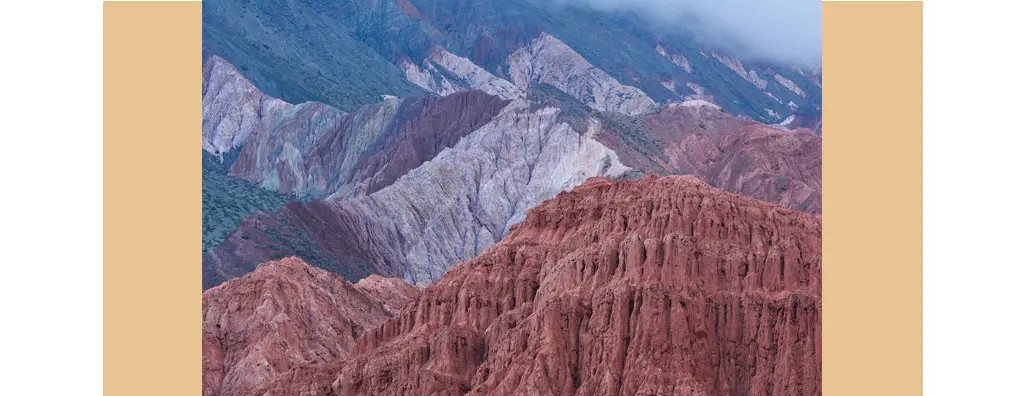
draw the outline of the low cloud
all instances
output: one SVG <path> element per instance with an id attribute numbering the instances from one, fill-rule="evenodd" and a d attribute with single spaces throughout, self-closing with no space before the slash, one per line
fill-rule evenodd
<path id="1" fill-rule="evenodd" d="M 562 0 L 570 3 L 585 4 L 601 10 L 631 10 L 669 28 L 681 28 L 692 33 L 708 44 L 725 48 L 746 57 L 809 66 L 819 66 L 821 61 L 821 0 Z"/>

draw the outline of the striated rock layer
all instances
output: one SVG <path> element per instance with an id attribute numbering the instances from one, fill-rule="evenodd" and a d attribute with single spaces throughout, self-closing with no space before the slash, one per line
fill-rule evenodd
<path id="1" fill-rule="evenodd" d="M 309 370 L 306 366 L 339 361 L 352 349 L 358 337 L 377 326 L 416 298 L 419 290 L 394 279 L 370 277 L 354 285 L 333 274 L 310 266 L 297 258 L 288 258 L 263 265 L 245 277 L 233 280 L 205 292 L 203 296 L 203 396 L 228 396 L 260 394 L 257 390 L 267 387 L 280 375 L 293 381 Z M 297 392 L 277 393 L 294 395 L 318 389 L 315 381 L 291 382 Z"/>
<path id="2" fill-rule="evenodd" d="M 548 395 L 809 395 L 821 394 L 821 223 L 817 217 L 714 189 L 691 177 L 671 176 L 617 182 L 597 177 L 536 207 L 504 240 L 478 257 L 452 268 L 442 279 L 425 289 L 413 305 L 365 336 L 347 359 L 329 367 L 319 366 L 295 378 L 302 381 L 323 380 L 332 369 L 336 373 L 328 391 L 321 382 L 318 394 L 359 395 L 435 394 Z M 294 389 L 295 383 L 283 382 L 278 389 Z"/>
<path id="3" fill-rule="evenodd" d="M 444 97 L 389 98 L 378 104 L 366 105 L 349 114 L 319 102 L 307 102 L 295 105 L 268 96 L 259 91 L 226 61 L 214 56 L 209 59 L 204 69 L 203 125 L 203 150 L 219 156 L 237 150 L 237 156 L 230 165 L 229 175 L 255 182 L 270 190 L 317 198 L 333 195 L 350 196 L 371 193 L 389 185 L 405 172 L 418 166 L 471 132 L 486 124 L 507 105 L 509 101 L 477 91 L 462 92 Z"/>
<path id="4" fill-rule="evenodd" d="M 525 96 L 523 90 L 508 81 L 495 76 L 466 58 L 460 57 L 449 52 L 440 47 L 434 47 L 426 59 L 418 66 L 407 61 L 401 65 L 409 81 L 426 90 L 441 95 L 447 95 L 457 92 L 468 90 L 478 90 L 505 99 L 516 99 Z"/>
<path id="5" fill-rule="evenodd" d="M 816 214 L 821 213 L 821 138 L 809 129 L 781 130 L 762 124 L 739 118 L 723 111 L 716 105 L 700 99 L 663 105 L 657 112 L 640 117 L 612 121 L 596 138 L 619 154 L 625 165 L 648 172 L 671 174 L 688 174 L 696 176 L 713 186 L 791 208 Z"/>
<path id="6" fill-rule="evenodd" d="M 638 88 L 622 84 L 604 71 L 594 66 L 573 49 L 550 34 L 542 33 L 527 46 L 511 54 L 508 59 L 508 71 L 513 83 L 524 89 L 535 83 L 550 85 L 566 93 L 595 110 L 616 112 L 631 115 L 643 114 L 655 106 L 654 101 Z"/>
<path id="7" fill-rule="evenodd" d="M 439 278 L 454 264 L 474 257 L 504 237 L 510 227 L 523 219 L 527 210 L 560 192 L 573 188 L 592 176 L 620 176 L 628 171 L 614 152 L 592 138 L 598 126 L 581 135 L 559 120 L 560 110 L 550 107 L 535 108 L 525 101 L 517 100 L 507 106 L 489 122 L 420 166 L 408 172 L 391 185 L 367 196 L 348 199 L 335 198 L 307 203 L 291 203 L 278 213 L 259 213 L 247 219 L 220 245 L 206 253 L 203 259 L 204 285 L 208 287 L 251 271 L 258 263 L 291 255 L 303 257 L 316 265 L 342 274 L 351 279 L 359 279 L 373 273 L 403 278 L 410 283 L 425 285 Z"/>

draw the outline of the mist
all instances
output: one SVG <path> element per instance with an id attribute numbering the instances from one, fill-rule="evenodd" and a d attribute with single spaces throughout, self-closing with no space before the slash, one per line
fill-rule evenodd
<path id="1" fill-rule="evenodd" d="M 600 10 L 631 10 L 669 29 L 682 29 L 693 34 L 705 44 L 729 50 L 744 58 L 815 67 L 821 64 L 821 0 L 562 0 L 570 3 L 585 4 Z"/>

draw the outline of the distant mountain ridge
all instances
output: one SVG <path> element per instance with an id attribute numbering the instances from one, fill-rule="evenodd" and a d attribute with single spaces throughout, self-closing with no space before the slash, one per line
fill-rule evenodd
<path id="1" fill-rule="evenodd" d="M 267 1 L 215 0 L 204 4 L 203 144 L 206 174 L 204 213 L 222 216 L 204 223 L 204 289 L 249 272 L 260 263 L 294 255 L 355 281 L 371 274 L 403 278 L 410 283 L 430 284 L 456 263 L 473 257 L 499 241 L 530 208 L 594 176 L 629 177 L 644 173 L 693 175 L 714 186 L 817 215 L 821 207 L 820 74 L 789 66 L 745 61 L 717 48 L 704 47 L 683 33 L 657 31 L 634 14 L 531 0 L 491 0 Z M 279 194 L 260 194 L 259 187 Z"/>
<path id="2" fill-rule="evenodd" d="M 477 66 L 476 75 L 486 74 L 515 83 L 516 68 L 509 56 L 547 37 L 554 37 L 620 85 L 637 89 L 656 103 L 698 98 L 712 101 L 727 111 L 762 123 L 811 128 L 820 132 L 821 72 L 785 65 L 741 59 L 721 49 L 703 46 L 686 33 L 661 31 L 633 13 L 597 11 L 584 6 L 533 0 L 484 0 L 276 1 L 215 0 L 204 4 L 204 59 L 216 54 L 239 68 L 243 74 L 265 93 L 292 103 L 319 101 L 349 112 L 365 104 L 379 102 L 382 95 L 405 97 L 427 91 L 445 94 L 453 90 L 444 86 L 448 71 L 428 70 L 439 50 L 464 61 L 463 67 Z M 410 67 L 422 68 L 416 78 L 410 77 Z"/>

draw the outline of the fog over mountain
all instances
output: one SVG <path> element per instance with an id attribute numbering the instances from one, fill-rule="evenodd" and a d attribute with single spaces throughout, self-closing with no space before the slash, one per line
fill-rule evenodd
<path id="1" fill-rule="evenodd" d="M 820 66 L 821 50 L 821 0 L 559 0 L 568 3 L 585 4 L 602 10 L 632 10 L 669 28 L 681 27 L 698 36 L 712 45 L 726 47 L 750 57 L 814 67 Z"/>

